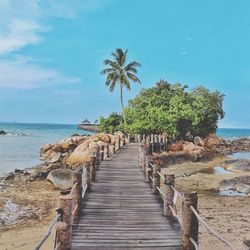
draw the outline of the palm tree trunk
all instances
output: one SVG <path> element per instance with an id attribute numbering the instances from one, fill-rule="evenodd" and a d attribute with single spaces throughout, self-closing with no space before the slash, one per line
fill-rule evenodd
<path id="1" fill-rule="evenodd" d="M 124 123 L 126 126 L 127 124 L 127 123 L 124 111 L 123 96 L 122 82 L 121 84 L 120 82 L 120 98 L 121 102 L 122 112 Z"/>

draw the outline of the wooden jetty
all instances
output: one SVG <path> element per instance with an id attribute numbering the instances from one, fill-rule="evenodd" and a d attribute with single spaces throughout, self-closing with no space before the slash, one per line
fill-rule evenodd
<path id="1" fill-rule="evenodd" d="M 197 209 L 198 197 L 196 192 L 186 192 L 182 193 L 175 189 L 175 174 L 163 175 L 159 166 L 153 164 L 153 153 L 158 153 L 167 149 L 167 138 L 161 135 L 137 135 L 135 143 L 129 143 L 131 137 L 116 140 L 113 144 L 107 143 L 103 146 L 98 148 L 89 162 L 75 170 L 72 177 L 73 185 L 71 189 L 61 193 L 58 204 L 57 215 L 52 221 L 46 234 L 33 250 L 39 250 L 43 244 L 48 238 L 55 225 L 56 231 L 54 250 L 78 250 L 82 249 L 97 250 L 133 249 L 138 250 L 146 249 L 151 250 L 163 249 L 174 250 L 180 249 L 187 250 L 199 250 L 198 233 L 199 224 L 203 226 L 215 237 L 230 249 L 235 250 L 234 246 L 219 233 L 209 226 L 205 219 L 200 215 Z M 250 250 L 250 240 L 244 240 L 242 249 Z M 176 203 L 178 199 L 182 205 L 177 209 Z"/>
<path id="2" fill-rule="evenodd" d="M 145 182 L 144 177 L 139 167 L 138 160 L 138 144 L 128 144 L 117 153 L 110 158 L 102 162 L 96 176 L 96 182 L 92 183 L 91 190 L 82 203 L 81 209 L 73 224 L 72 235 L 72 249 L 171 249 L 181 249 L 181 230 L 178 222 L 167 218 L 163 216 L 160 202 Z"/>

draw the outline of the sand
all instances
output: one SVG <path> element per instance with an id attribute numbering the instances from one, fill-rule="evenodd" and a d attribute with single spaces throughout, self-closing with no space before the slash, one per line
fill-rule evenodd
<path id="1" fill-rule="evenodd" d="M 2 217 L 8 218 L 8 221 L 0 220 L 0 249 L 8 250 L 13 249 L 18 249 L 23 250 L 34 249 L 34 247 L 40 240 L 46 232 L 51 219 L 56 215 L 56 205 L 59 191 L 54 189 L 53 185 L 46 181 L 35 181 L 31 183 L 20 183 L 6 189 L 0 191 L 0 213 Z M 51 236 L 46 244 L 42 249 L 53 249 L 53 245 L 54 235 Z M 13 212 L 6 208 L 6 203 L 11 204 L 10 208 L 14 210 Z"/>
<path id="2" fill-rule="evenodd" d="M 247 173 L 238 172 L 238 173 L 214 175 L 209 169 L 211 169 L 215 166 L 223 166 L 223 163 L 226 158 L 217 158 L 212 161 L 197 163 L 186 162 L 182 164 L 175 164 L 166 169 L 162 170 L 163 173 L 174 173 L 178 176 L 184 173 L 191 173 L 198 170 L 198 173 L 187 177 L 180 177 L 176 179 L 176 187 L 180 192 L 191 191 L 198 191 L 198 210 L 207 223 L 222 236 L 228 240 L 236 249 L 241 249 L 243 240 L 246 239 L 250 239 L 250 197 L 240 197 L 220 196 L 217 194 L 220 181 L 224 179 L 230 179 L 242 175 L 246 175 Z M 207 230 L 200 223 L 199 228 L 199 242 L 201 250 L 225 250 L 230 249 L 213 236 L 209 234 Z M 206 173 L 199 173 L 199 171 L 204 172 Z"/>
<path id="3" fill-rule="evenodd" d="M 236 197 L 220 196 L 215 194 L 221 180 L 227 178 L 232 178 L 247 173 L 241 173 L 217 175 L 212 174 L 208 169 L 212 169 L 215 165 L 219 166 L 223 165 L 225 158 L 217 158 L 212 161 L 197 163 L 186 162 L 182 164 L 173 165 L 166 169 L 162 169 L 162 173 L 174 173 L 178 176 L 187 173 L 199 172 L 188 177 L 180 177 L 176 179 L 176 188 L 181 192 L 194 190 L 198 190 L 198 208 L 200 213 L 210 226 L 231 242 L 235 249 L 241 249 L 243 239 L 250 239 L 250 230 L 249 226 L 250 222 L 250 197 Z M 7 199 L 11 200 L 20 206 L 20 208 L 27 207 L 30 209 L 24 216 L 20 216 L 15 223 L 6 226 L 0 225 L 0 249 L 7 250 L 15 249 L 26 250 L 33 249 L 43 236 L 47 230 L 49 223 L 55 214 L 56 202 L 59 191 L 54 189 L 52 185 L 46 181 L 36 181 L 29 184 L 21 184 L 15 187 L 9 188 L 1 191 L 0 206 L 2 210 Z M 200 250 L 225 250 L 230 249 L 205 230 L 200 224 L 199 233 Z M 53 249 L 54 234 L 51 236 L 42 249 Z"/>

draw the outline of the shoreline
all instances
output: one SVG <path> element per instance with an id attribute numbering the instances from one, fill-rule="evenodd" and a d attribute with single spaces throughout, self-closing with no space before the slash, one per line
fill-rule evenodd
<path id="1" fill-rule="evenodd" d="M 176 180 L 176 186 L 179 191 L 190 190 L 194 190 L 198 191 L 199 200 L 198 203 L 198 208 L 204 217 L 214 229 L 221 233 L 226 238 L 239 247 L 243 240 L 243 237 L 250 238 L 249 231 L 240 229 L 245 228 L 249 225 L 250 219 L 241 217 L 250 205 L 250 197 L 239 197 L 221 196 L 216 194 L 214 190 L 218 190 L 220 181 L 224 179 L 236 177 L 242 175 L 250 175 L 247 172 L 218 175 L 211 174 L 207 169 L 212 169 L 220 164 L 222 167 L 224 162 L 229 159 L 229 156 L 223 155 L 218 155 L 208 159 L 204 159 L 198 162 L 192 162 L 185 157 L 183 162 L 172 163 L 165 168 L 162 168 L 163 173 L 168 173 L 173 172 L 177 175 L 184 175 Z M 31 180 L 11 183 L 4 189 L 0 189 L 0 212 L 3 214 L 8 199 L 15 204 L 18 209 L 14 212 L 25 211 L 24 213 L 20 213 L 15 222 L 5 226 L 0 216 L 0 230 L 1 234 L 0 241 L 0 248 L 7 249 L 32 249 L 35 245 L 42 237 L 47 228 L 51 218 L 55 215 L 56 203 L 60 191 L 45 179 L 42 180 L 36 179 Z M 211 236 L 201 226 L 199 235 L 202 249 L 211 250 L 211 246 L 215 246 L 214 250 L 219 248 L 222 250 L 227 249 Z M 228 222 L 232 216 L 239 218 L 229 225 Z M 53 236 L 51 236 L 47 244 L 53 245 Z M 51 171 L 51 166 L 46 166 L 46 171 Z M 52 148 L 58 147 L 59 143 L 55 143 Z M 13 241 L 13 235 L 17 235 L 17 239 Z M 236 211 L 234 204 L 239 204 Z M 76 144 L 79 143 L 81 138 L 78 138 Z M 36 167 L 30 169 L 33 170 L 38 168 Z M 65 143 L 66 139 L 61 141 Z M 192 173 L 187 176 L 186 173 Z M 162 153 L 163 156 L 167 153 Z M 32 237 L 29 236 L 32 232 Z"/>

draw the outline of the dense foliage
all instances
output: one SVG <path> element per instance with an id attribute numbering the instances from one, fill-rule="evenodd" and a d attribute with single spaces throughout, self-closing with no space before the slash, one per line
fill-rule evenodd
<path id="1" fill-rule="evenodd" d="M 123 123 L 123 117 L 120 115 L 114 112 L 107 118 L 101 117 L 100 119 L 100 123 L 99 128 L 102 132 L 109 133 L 113 133 L 120 130 L 123 130 L 125 129 L 122 129 Z"/>
<path id="2" fill-rule="evenodd" d="M 128 125 L 125 128 L 126 132 L 135 133 L 144 133 L 148 134 L 153 133 L 164 133 L 173 138 L 184 138 L 188 131 L 193 135 L 205 136 L 216 131 L 218 121 L 224 117 L 224 112 L 222 106 L 224 95 L 217 91 L 210 91 L 203 87 L 198 87 L 191 91 L 187 91 L 187 85 L 183 86 L 179 84 L 171 84 L 161 80 L 154 87 L 141 90 L 140 94 L 133 99 L 129 101 L 128 106 L 125 110 Z"/>

